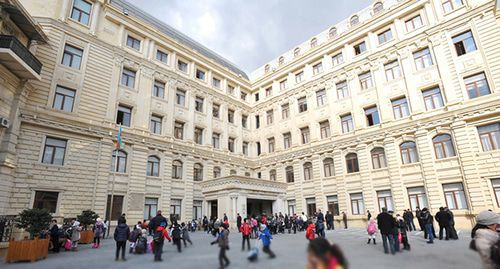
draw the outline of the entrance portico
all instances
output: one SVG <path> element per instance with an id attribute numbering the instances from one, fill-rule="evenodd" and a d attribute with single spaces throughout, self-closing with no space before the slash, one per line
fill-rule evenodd
<path id="1" fill-rule="evenodd" d="M 217 218 L 222 218 L 225 212 L 231 223 L 235 223 L 238 212 L 244 218 L 251 214 L 257 215 L 262 213 L 271 214 L 281 212 L 285 212 L 285 200 L 286 184 L 279 182 L 240 176 L 229 176 L 206 181 L 201 183 L 203 194 L 207 202 L 205 215 L 213 217 L 213 213 L 217 212 Z"/>

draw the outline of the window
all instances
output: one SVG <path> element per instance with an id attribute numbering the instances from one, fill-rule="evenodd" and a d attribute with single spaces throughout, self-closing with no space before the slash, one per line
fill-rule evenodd
<path id="1" fill-rule="evenodd" d="M 378 2 L 374 4 L 373 7 L 373 13 L 376 14 L 381 13 L 379 12 L 383 11 L 384 7 L 383 8 L 383 3 L 379 2 Z"/>
<path id="2" fill-rule="evenodd" d="M 220 134 L 218 133 L 212 133 L 212 146 L 215 148 L 219 149 L 220 147 Z"/>
<path id="3" fill-rule="evenodd" d="M 306 210 L 307 216 L 312 216 L 317 212 L 316 207 L 316 203 L 315 198 L 306 198 Z"/>
<path id="4" fill-rule="evenodd" d="M 294 181 L 294 173 L 293 168 L 292 166 L 288 166 L 285 168 L 286 182 L 289 183 L 293 183 Z"/>
<path id="5" fill-rule="evenodd" d="M 172 178 L 175 179 L 182 179 L 183 169 L 183 164 L 182 162 L 178 160 L 174 160 L 172 163 Z"/>
<path id="6" fill-rule="evenodd" d="M 126 68 L 123 68 L 121 80 L 121 85 L 132 88 L 136 87 L 135 86 L 135 84 L 136 72 Z"/>
<path id="7" fill-rule="evenodd" d="M 215 103 L 213 103 L 212 106 L 212 116 L 215 118 L 219 118 L 220 116 L 220 105 Z"/>
<path id="8" fill-rule="evenodd" d="M 439 159 L 447 158 L 455 156 L 455 151 L 451 137 L 449 134 L 442 134 L 434 137 L 432 140 L 434 147 L 436 158 Z"/>
<path id="9" fill-rule="evenodd" d="M 175 121 L 174 128 L 174 137 L 177 139 L 183 139 L 184 123 L 177 121 Z"/>
<path id="10" fill-rule="evenodd" d="M 467 77 L 464 78 L 464 81 L 469 98 L 471 99 L 482 96 L 488 95 L 491 93 L 487 82 L 486 77 L 484 72 L 478 74 Z"/>
<path id="11" fill-rule="evenodd" d="M 181 218 L 181 210 L 182 200 L 180 199 L 171 199 L 170 212 L 170 217 L 171 221 L 173 219 L 180 220 Z"/>
<path id="12" fill-rule="evenodd" d="M 300 54 L 300 48 L 295 48 L 294 51 L 294 57 L 298 57 Z"/>
<path id="13" fill-rule="evenodd" d="M 63 165 L 64 163 L 65 153 L 67 145 L 67 141 L 68 140 L 55 138 L 47 137 L 45 141 L 44 149 L 42 159 L 42 163 L 48 164 L 59 165 Z"/>
<path id="14" fill-rule="evenodd" d="M 333 37 L 337 36 L 338 32 L 337 34 L 337 29 L 334 27 L 333 27 L 329 29 L 329 38 L 333 38 Z"/>
<path id="15" fill-rule="evenodd" d="M 273 136 L 272 138 L 268 138 L 268 152 L 271 153 L 275 151 L 275 140 Z"/>
<path id="16" fill-rule="evenodd" d="M 160 61 L 164 63 L 168 63 L 168 53 L 164 52 L 160 50 L 157 50 L 156 53 L 156 58 L 159 62 Z"/>
<path id="17" fill-rule="evenodd" d="M 156 156 L 149 156 L 147 162 L 147 176 L 157 177 L 159 176 L 160 164 L 160 159 Z"/>
<path id="18" fill-rule="evenodd" d="M 351 207 L 352 213 L 354 215 L 360 215 L 364 214 L 365 210 L 364 207 L 363 194 L 361 193 L 354 193 L 350 194 L 351 203 Z"/>
<path id="19" fill-rule="evenodd" d="M 127 160 L 127 154 L 125 151 L 121 150 L 114 150 L 112 154 L 112 163 L 111 167 L 112 172 L 124 173 L 126 172 Z"/>
<path id="20" fill-rule="evenodd" d="M 92 4 L 84 0 L 74 0 L 71 14 L 71 18 L 85 25 L 88 25 L 90 20 L 90 16 L 92 5 Z"/>
<path id="21" fill-rule="evenodd" d="M 198 127 L 195 127 L 194 132 L 194 142 L 198 144 L 203 144 L 203 129 Z"/>
<path id="22" fill-rule="evenodd" d="M 241 100 L 246 101 L 247 93 L 242 91 L 241 93 L 240 91 L 240 98 Z"/>
<path id="23" fill-rule="evenodd" d="M 316 38 L 312 38 L 310 42 L 310 47 L 313 48 L 317 46 L 317 39 Z"/>
<path id="24" fill-rule="evenodd" d="M 260 116 L 259 115 L 255 115 L 255 122 L 257 130 L 259 127 L 260 129 Z"/>
<path id="25" fill-rule="evenodd" d="M 486 125 L 477 127 L 483 151 L 489 151 L 496 150 L 500 149 L 500 123 L 493 123 L 495 124 Z"/>
<path id="26" fill-rule="evenodd" d="M 63 56 L 61 64 L 62 64 L 69 67 L 77 69 L 80 69 L 83 55 L 83 50 L 70 45 L 66 44 L 64 49 Z"/>
<path id="27" fill-rule="evenodd" d="M 346 114 L 348 115 L 341 116 L 341 119 L 342 131 L 344 134 L 347 133 L 351 132 L 354 130 L 353 119 L 351 114 Z"/>
<path id="28" fill-rule="evenodd" d="M 248 142 L 245 142 L 245 140 L 242 144 L 242 153 L 246 156 L 248 156 Z"/>
<path id="29" fill-rule="evenodd" d="M 272 95 L 272 87 L 269 87 L 265 89 L 265 96 L 268 97 Z"/>
<path id="30" fill-rule="evenodd" d="M 330 129 L 330 124 L 328 120 L 321 122 L 320 123 L 320 133 L 321 139 L 324 139 L 330 137 L 331 134 Z"/>
<path id="31" fill-rule="evenodd" d="M 256 102 L 259 101 L 259 93 L 255 93 L 255 100 Z"/>
<path id="32" fill-rule="evenodd" d="M 378 39 L 379 45 L 381 45 L 387 42 L 392 40 L 393 38 L 392 32 L 391 29 L 387 29 L 387 30 L 379 34 L 378 35 Z"/>
<path id="33" fill-rule="evenodd" d="M 321 106 L 325 105 L 327 102 L 327 97 L 325 88 L 320 90 L 316 92 L 317 105 L 318 107 Z"/>
<path id="34" fill-rule="evenodd" d="M 463 4 L 462 0 L 444 0 L 442 4 L 443 8 L 445 13 L 448 13 L 456 9 L 457 8 L 462 6 Z"/>
<path id="35" fill-rule="evenodd" d="M 155 80 L 153 88 L 153 96 L 161 98 L 164 98 L 165 90 L 165 84 L 159 81 Z"/>
<path id="36" fill-rule="evenodd" d="M 234 86 L 228 85 L 227 86 L 227 93 L 230 95 L 234 96 L 235 92 L 235 90 Z"/>
<path id="37" fill-rule="evenodd" d="M 371 150 L 371 154 L 372 164 L 373 169 L 377 169 L 384 168 L 388 165 L 386 163 L 385 152 L 383 148 L 375 148 Z"/>
<path id="38" fill-rule="evenodd" d="M 332 66 L 336 66 L 342 64 L 344 61 L 342 52 L 341 52 L 333 56 L 332 57 Z"/>
<path id="39" fill-rule="evenodd" d="M 76 96 L 76 91 L 71 89 L 59 86 L 57 86 L 53 103 L 53 108 L 56 109 L 67 112 L 72 112 L 73 110 L 74 102 L 75 94 Z"/>
<path id="40" fill-rule="evenodd" d="M 296 73 L 295 76 L 295 81 L 297 84 L 303 81 L 304 73 L 303 71 Z"/>
<path id="41" fill-rule="evenodd" d="M 242 126 L 243 128 L 247 128 L 248 118 L 248 116 L 244 115 L 242 115 Z"/>
<path id="42" fill-rule="evenodd" d="M 131 114 L 132 108 L 127 107 L 119 104 L 117 112 L 116 124 L 117 124 L 129 127 L 131 126 Z"/>
<path id="43" fill-rule="evenodd" d="M 140 49 L 141 42 L 140 40 L 129 35 L 127 36 L 126 45 L 129 47 L 135 50 L 139 51 Z"/>
<path id="44" fill-rule="evenodd" d="M 380 121 L 378 109 L 375 105 L 374 107 L 372 107 L 364 109 L 367 122 L 367 126 L 372 126 L 380 124 Z"/>
<path id="45" fill-rule="evenodd" d="M 202 207 L 202 205 L 203 201 L 199 200 L 194 200 L 193 203 L 193 216 L 194 220 L 199 221 L 203 218 Z"/>
<path id="46" fill-rule="evenodd" d="M 107 197 L 106 212 L 106 218 L 104 219 L 111 220 L 117 220 L 121 217 L 123 208 L 123 204 L 124 196 L 120 195 L 108 195 Z"/>
<path id="47" fill-rule="evenodd" d="M 372 78 L 371 73 L 370 71 L 363 73 L 359 75 L 359 80 L 361 87 L 362 90 L 366 90 L 372 87 L 373 87 L 373 82 Z"/>
<path id="48" fill-rule="evenodd" d="M 265 74 L 269 73 L 270 69 L 270 68 L 269 64 L 266 64 L 264 68 L 264 70 Z"/>
<path id="49" fill-rule="evenodd" d="M 202 97 L 196 96 L 195 101 L 195 110 L 199 112 L 203 112 L 203 108 L 204 100 Z"/>
<path id="50" fill-rule="evenodd" d="M 230 175 L 236 175 L 237 173 L 237 171 L 233 169 L 230 170 Z"/>
<path id="51" fill-rule="evenodd" d="M 33 208 L 43 209 L 47 209 L 50 213 L 56 213 L 58 198 L 59 193 L 57 192 L 40 191 L 36 191 L 33 204 Z"/>
<path id="52" fill-rule="evenodd" d="M 269 180 L 274 181 L 276 181 L 277 175 L 276 176 L 276 171 L 277 170 L 274 169 L 270 170 L 269 175 Z"/>
<path id="53" fill-rule="evenodd" d="M 457 55 L 458 56 L 465 55 L 463 54 L 469 53 L 476 50 L 476 45 L 471 31 L 470 30 L 455 36 L 452 39 Z"/>
<path id="54" fill-rule="evenodd" d="M 279 57 L 278 61 L 278 65 L 280 65 L 280 66 L 284 64 L 284 57 L 282 56 L 280 57 Z"/>
<path id="55" fill-rule="evenodd" d="M 213 178 L 217 178 L 221 177 L 221 168 L 219 167 L 214 167 L 213 170 Z"/>
<path id="56" fill-rule="evenodd" d="M 230 123 L 234 123 L 234 110 L 229 109 L 228 112 L 228 122 Z"/>
<path id="57" fill-rule="evenodd" d="M 399 119 L 407 117 L 410 115 L 409 109 L 406 97 L 403 97 L 395 100 L 391 100 L 394 117 L 396 120 Z"/>
<path id="58" fill-rule="evenodd" d="M 213 78 L 212 81 L 212 86 L 218 89 L 222 88 L 221 87 L 221 80 L 217 78 Z"/>
<path id="59" fill-rule="evenodd" d="M 500 206 L 499 200 L 500 196 L 500 179 L 494 179 L 491 181 L 493 189 L 495 193 L 495 197 L 497 202 L 497 206 Z"/>
<path id="60" fill-rule="evenodd" d="M 359 172 L 359 168 L 357 154 L 355 153 L 350 153 L 345 156 L 346 161 L 347 173 L 352 173 Z"/>
<path id="61" fill-rule="evenodd" d="M 287 201 L 288 205 L 288 215 L 290 216 L 294 216 L 292 215 L 296 214 L 296 209 L 295 211 L 296 205 L 296 201 L 294 200 L 289 200 Z"/>
<path id="62" fill-rule="evenodd" d="M 312 164 L 311 162 L 307 162 L 303 165 L 304 175 L 304 180 L 308 180 L 312 179 L 313 176 L 312 171 Z"/>
<path id="63" fill-rule="evenodd" d="M 291 147 L 291 141 L 292 143 L 291 138 L 292 140 L 291 135 L 291 134 L 289 131 L 288 133 L 284 133 L 283 136 L 284 145 L 284 149 L 287 149 Z"/>
<path id="64" fill-rule="evenodd" d="M 347 83 L 346 81 L 343 81 L 336 84 L 336 88 L 337 96 L 339 100 L 342 99 L 346 98 L 350 96 Z"/>
<path id="65" fill-rule="evenodd" d="M 422 92 L 425 104 L 426 110 L 428 111 L 439 108 L 443 107 L 444 105 L 443 99 L 441 93 L 440 88 L 437 87 L 432 89 L 426 90 Z"/>
<path id="66" fill-rule="evenodd" d="M 206 74 L 205 71 L 198 69 L 196 71 L 195 77 L 200 80 L 205 81 Z"/>
<path id="67" fill-rule="evenodd" d="M 424 187 L 413 187 L 407 189 L 410 203 L 410 207 L 412 211 L 416 211 L 417 207 L 421 209 L 427 207 L 428 207 L 427 199 L 426 197 L 426 193 Z"/>
<path id="68" fill-rule="evenodd" d="M 334 166 L 333 159 L 331 158 L 327 158 L 323 160 L 324 176 L 326 177 L 330 177 L 334 175 Z"/>
<path id="69" fill-rule="evenodd" d="M 145 199 L 144 208 L 144 214 L 143 219 L 145 220 L 149 220 L 154 217 L 156 216 L 158 208 L 158 198 L 150 198 L 146 197 Z"/>
<path id="70" fill-rule="evenodd" d="M 403 164 L 407 164 L 414 163 L 419 161 L 418 153 L 417 152 L 416 143 L 412 141 L 406 141 L 408 142 L 403 142 L 400 146 L 400 150 L 402 161 Z"/>
<path id="71" fill-rule="evenodd" d="M 196 181 L 202 181 L 203 179 L 203 167 L 200 163 L 196 163 L 194 164 L 193 173 L 193 180 Z"/>
<path id="72" fill-rule="evenodd" d="M 186 92 L 184 90 L 178 89 L 176 91 L 176 104 L 181 106 L 185 106 Z"/>
<path id="73" fill-rule="evenodd" d="M 287 87 L 288 83 L 287 85 L 287 79 L 280 81 L 279 86 L 280 84 L 280 91 L 282 91 L 286 90 L 288 86 Z"/>
<path id="74" fill-rule="evenodd" d="M 465 196 L 463 185 L 462 183 L 454 183 L 450 184 L 443 184 L 443 189 L 446 201 L 447 207 L 452 210 L 457 209 L 466 209 L 468 208 Z"/>
<path id="75" fill-rule="evenodd" d="M 307 101 L 306 97 L 302 97 L 298 99 L 298 105 L 299 113 L 301 113 L 307 111 L 308 107 L 307 109 Z"/>
<path id="76" fill-rule="evenodd" d="M 356 15 L 355 15 L 350 18 L 350 22 L 351 26 L 355 26 L 355 25 L 359 24 L 359 17 Z"/>
<path id="77" fill-rule="evenodd" d="M 406 31 L 409 32 L 413 31 L 423 26 L 423 22 L 421 17 L 422 16 L 418 15 L 414 17 L 405 21 L 405 23 Z"/>
<path id="78" fill-rule="evenodd" d="M 228 149 L 230 152 L 234 152 L 235 142 L 235 138 L 231 138 L 231 136 L 228 140 Z"/>
<path id="79" fill-rule="evenodd" d="M 300 129 L 302 141 L 302 144 L 306 144 L 310 142 L 310 134 L 309 127 L 305 127 Z"/>
<path id="80" fill-rule="evenodd" d="M 353 46 L 354 48 L 355 55 L 359 55 L 363 53 L 367 50 L 366 44 L 367 43 L 363 41 L 363 42 L 360 43 Z"/>
<path id="81" fill-rule="evenodd" d="M 385 208 L 389 211 L 393 211 L 394 209 L 393 205 L 392 194 L 390 190 L 386 190 L 382 191 L 377 191 L 377 196 L 379 208 L 379 212 L 382 212 L 382 208 Z"/>
<path id="82" fill-rule="evenodd" d="M 257 154 L 259 157 L 261 154 L 261 143 L 260 142 L 256 142 Z"/>
<path id="83" fill-rule="evenodd" d="M 431 58 L 430 50 L 427 48 L 420 50 L 413 53 L 413 55 L 416 67 L 416 70 L 420 70 L 424 69 L 433 65 L 432 56 Z"/>
<path id="84" fill-rule="evenodd" d="M 162 130 L 162 117 L 158 116 L 152 115 L 150 121 L 150 131 L 153 133 L 157 134 L 161 134 Z"/>
<path id="85" fill-rule="evenodd" d="M 313 68 L 313 75 L 316 75 L 323 72 L 323 70 L 322 63 L 318 63 L 314 65 Z"/>
<path id="86" fill-rule="evenodd" d="M 391 81 L 400 77 L 401 77 L 401 72 L 400 68 L 399 63 L 396 59 L 395 61 L 393 61 L 384 65 L 385 72 L 387 81 Z"/>
<path id="87" fill-rule="evenodd" d="M 288 119 L 290 115 L 289 104 L 284 104 L 281 106 L 282 118 L 283 119 Z"/>
<path id="88" fill-rule="evenodd" d="M 181 60 L 178 60 L 177 62 L 177 66 L 178 70 L 183 71 L 181 72 L 187 73 L 188 71 L 188 64 L 185 62 Z"/>
<path id="89" fill-rule="evenodd" d="M 272 109 L 270 111 L 269 109 L 266 113 L 267 125 L 269 125 L 273 124 L 274 118 L 274 113 Z"/>

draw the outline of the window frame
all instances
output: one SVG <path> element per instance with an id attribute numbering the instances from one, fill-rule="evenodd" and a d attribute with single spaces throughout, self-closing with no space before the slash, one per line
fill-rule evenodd
<path id="1" fill-rule="evenodd" d="M 65 161 L 68 147 L 68 139 L 54 137 L 52 136 L 46 136 L 44 140 L 44 142 L 42 154 L 40 161 L 40 162 L 44 164 L 60 166 L 64 166 Z M 60 150 L 62 150 L 62 157 L 59 162 L 56 163 L 56 159 L 57 152 L 61 153 Z M 46 160 L 46 155 L 49 148 L 51 150 L 51 154 L 47 158 L 51 158 L 48 160 Z M 59 143 L 64 143 L 64 146 L 56 145 Z M 48 141 L 53 141 L 54 142 L 50 142 Z"/>

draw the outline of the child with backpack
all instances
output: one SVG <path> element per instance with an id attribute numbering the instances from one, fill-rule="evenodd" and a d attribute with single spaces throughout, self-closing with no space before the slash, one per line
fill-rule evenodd
<path id="1" fill-rule="evenodd" d="M 177 249 L 180 254 L 181 251 L 181 247 L 182 231 L 180 228 L 180 227 L 176 221 L 175 221 L 172 226 L 171 232 L 173 243 L 173 244 L 177 246 Z"/>
<path id="2" fill-rule="evenodd" d="M 136 225 L 130 234 L 130 236 L 129 240 L 130 244 L 129 253 L 133 253 L 135 248 L 138 237 L 142 235 L 142 230 L 137 228 Z"/>
<path id="3" fill-rule="evenodd" d="M 146 253 L 147 247 L 147 235 L 148 233 L 146 229 L 142 229 L 141 234 L 141 235 L 137 237 L 137 240 L 135 245 L 134 252 L 136 254 L 141 254 Z"/>
<path id="4" fill-rule="evenodd" d="M 373 240 L 373 244 L 376 245 L 376 238 L 377 226 L 376 221 L 372 218 L 370 218 L 369 222 L 368 220 L 367 232 L 369 237 L 368 240 L 367 244 L 370 244 L 371 240 Z"/>
<path id="5" fill-rule="evenodd" d="M 168 234 L 168 233 L 163 226 L 158 226 L 153 236 L 154 248 L 154 261 L 157 262 L 162 261 L 161 255 L 162 255 L 164 241 L 165 237 L 170 243 L 171 239 L 169 235 Z M 144 230 L 143 234 L 146 235 L 146 230 Z M 143 238 L 143 236 L 140 237 Z"/>
<path id="6" fill-rule="evenodd" d="M 104 223 L 101 218 L 97 218 L 96 222 L 93 228 L 94 236 L 94 241 L 92 247 L 93 248 L 99 248 L 100 246 L 100 240 L 101 238 L 104 234 Z"/>
<path id="7" fill-rule="evenodd" d="M 187 247 L 187 245 L 186 241 L 193 245 L 192 241 L 190 239 L 189 231 L 189 227 L 183 222 L 182 224 L 181 222 L 182 239 L 184 243 L 184 247 Z"/>

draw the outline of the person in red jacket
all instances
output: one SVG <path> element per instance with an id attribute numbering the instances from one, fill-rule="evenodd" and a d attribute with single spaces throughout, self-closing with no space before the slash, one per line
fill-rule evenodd
<path id="1" fill-rule="evenodd" d="M 250 240 L 249 242 L 251 231 L 252 233 L 252 228 L 250 224 L 250 220 L 247 218 L 245 218 L 243 223 L 240 227 L 240 231 L 242 234 L 242 251 L 244 251 L 245 241 L 247 242 L 247 247 L 249 251 L 250 249 Z"/>
<path id="2" fill-rule="evenodd" d="M 305 235 L 308 240 L 311 241 L 315 239 L 315 232 L 316 228 L 314 224 L 315 223 L 309 222 L 308 226 L 306 230 L 306 234 Z"/>
<path id="3" fill-rule="evenodd" d="M 261 217 L 261 224 L 263 224 L 267 225 L 268 224 L 267 217 L 264 213 Z"/>
<path id="4" fill-rule="evenodd" d="M 162 261 L 161 255 L 162 255 L 163 246 L 165 237 L 170 243 L 171 239 L 168 233 L 163 226 L 158 226 L 155 232 L 153 237 L 154 245 L 154 261 Z"/>

